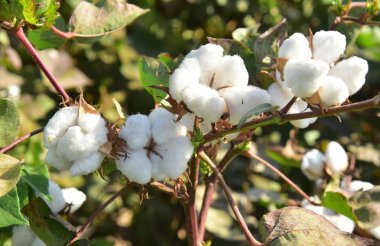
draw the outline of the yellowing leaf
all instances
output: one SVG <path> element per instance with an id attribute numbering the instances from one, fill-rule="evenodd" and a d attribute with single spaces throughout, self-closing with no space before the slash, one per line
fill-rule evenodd
<path id="1" fill-rule="evenodd" d="M 0 197 L 4 196 L 7 193 L 16 185 L 19 180 L 20 176 L 20 172 L 21 162 L 15 158 L 8 155 L 2 154 L 0 154 Z"/>

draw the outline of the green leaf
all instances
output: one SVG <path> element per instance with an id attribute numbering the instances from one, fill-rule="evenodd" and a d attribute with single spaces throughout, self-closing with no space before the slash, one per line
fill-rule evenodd
<path id="1" fill-rule="evenodd" d="M 125 27 L 141 15 L 149 11 L 149 10 L 139 8 L 138 6 L 132 4 L 128 4 L 126 0 L 101 0 L 95 5 L 85 1 L 79 3 L 69 21 L 69 31 L 75 34 L 78 42 L 92 42 L 109 33 Z"/>
<path id="2" fill-rule="evenodd" d="M 34 198 L 28 205 L 22 209 L 23 212 L 29 219 L 30 226 L 33 231 L 46 245 L 51 246 L 62 246 L 67 245 L 75 234 L 75 228 L 74 228 L 61 218 L 53 215 L 49 208 L 44 201 L 40 198 Z"/>
<path id="3" fill-rule="evenodd" d="M 35 24 L 37 23 L 37 19 L 35 17 L 34 13 L 35 9 L 34 0 L 16 0 L 18 1 L 12 0 L 9 1 L 5 0 L 0 0 L 0 20 L 7 21 L 12 22 L 10 23 L 16 24 L 23 20 L 31 24 Z"/>
<path id="4" fill-rule="evenodd" d="M 51 200 L 48 189 L 49 185 L 48 176 L 48 170 L 46 166 L 44 165 L 39 165 L 37 166 L 23 166 L 22 171 L 21 180 L 29 185 L 34 191 L 36 195 L 39 194 L 43 195 L 47 200 Z"/>
<path id="5" fill-rule="evenodd" d="M 7 193 L 16 185 L 20 177 L 20 172 L 21 162 L 15 158 L 8 155 L 2 154 L 0 154 L 0 197 L 4 196 Z"/>
<path id="6" fill-rule="evenodd" d="M 356 245 L 371 245 L 373 240 L 359 237 L 355 235 L 343 232 L 336 227 L 322 216 L 316 214 L 309 210 L 297 207 L 286 207 L 272 212 L 263 216 L 260 222 L 260 233 L 265 241 L 264 244 L 269 246 L 280 245 L 288 246 L 309 245 L 339 246 Z"/>
<path id="7" fill-rule="evenodd" d="M 159 89 L 153 88 L 151 86 L 159 86 L 168 87 L 169 81 L 169 70 L 165 64 L 158 59 L 149 57 L 142 57 L 139 61 L 139 68 L 140 78 L 142 82 L 144 87 L 149 94 L 153 96 L 155 103 L 159 103 L 168 95 L 163 91 Z"/>
<path id="8" fill-rule="evenodd" d="M 28 222 L 23 216 L 20 212 L 19 200 L 18 198 L 17 189 L 15 188 L 8 193 L 4 196 L 0 198 L 0 228 L 9 226 L 14 225 L 28 225 Z"/>
<path id="9" fill-rule="evenodd" d="M 0 146 L 4 146 L 10 143 L 17 137 L 19 130 L 20 118 L 18 113 L 17 108 L 14 102 L 10 100 L 0 98 Z"/>
<path id="10" fill-rule="evenodd" d="M 56 48 L 62 45 L 66 40 L 63 38 L 54 33 L 51 29 L 47 27 L 42 27 L 44 28 L 37 29 L 35 30 L 29 29 L 27 34 L 28 38 L 33 45 L 38 49 L 41 50 L 45 49 Z M 62 17 L 59 17 L 56 21 L 55 25 L 54 26 L 61 30 L 66 31 L 66 25 Z"/>
<path id="11" fill-rule="evenodd" d="M 260 114 L 265 112 L 277 110 L 278 107 L 272 105 L 268 103 L 264 103 L 262 104 L 261 104 L 252 109 L 243 115 L 239 122 L 237 126 L 238 130 L 250 117 L 261 115 Z"/>
<path id="12" fill-rule="evenodd" d="M 42 17 L 38 20 L 43 23 L 43 27 L 49 27 L 54 24 L 56 20 L 59 16 L 59 13 L 56 11 L 58 10 L 60 6 L 59 1 L 53 0 L 40 0 L 43 4 L 43 8 L 38 8 L 36 15 L 39 17 Z"/>
<path id="13" fill-rule="evenodd" d="M 346 216 L 354 221 L 358 220 L 357 219 L 351 207 L 348 202 L 348 199 L 341 193 L 339 192 L 327 191 L 323 194 L 322 201 L 322 205 L 338 213 Z"/>

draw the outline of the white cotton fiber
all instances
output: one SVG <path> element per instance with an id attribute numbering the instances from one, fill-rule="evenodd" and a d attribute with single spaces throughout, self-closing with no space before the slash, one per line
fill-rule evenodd
<path id="1" fill-rule="evenodd" d="M 299 33 L 294 33 L 294 34 L 284 41 L 280 47 L 278 52 L 278 56 L 281 58 L 289 59 L 298 58 L 302 58 L 307 59 L 311 58 L 312 54 L 309 45 L 309 41 L 303 34 Z"/>
<path id="2" fill-rule="evenodd" d="M 119 132 L 119 136 L 124 139 L 127 143 L 128 147 L 134 150 L 140 149 L 148 145 L 151 137 L 151 127 L 150 122 L 148 116 L 140 114 L 129 116 L 123 128 L 121 128 Z"/>
<path id="3" fill-rule="evenodd" d="M 215 74 L 214 79 L 212 84 L 212 88 L 217 89 L 234 86 L 244 86 L 248 85 L 248 80 L 249 76 L 243 60 L 240 56 L 236 55 L 232 56 L 224 56 L 219 63 L 215 69 Z"/>
<path id="4" fill-rule="evenodd" d="M 350 95 L 355 94 L 362 87 L 365 82 L 365 77 L 368 71 L 368 65 L 367 61 L 358 57 L 354 56 L 337 63 L 330 71 L 330 75 L 338 77 L 342 79 L 346 84 Z"/>
<path id="5" fill-rule="evenodd" d="M 180 69 L 184 69 L 190 72 L 192 75 L 193 76 L 199 79 L 200 78 L 201 70 L 201 68 L 198 59 L 194 58 L 184 58 L 179 67 Z"/>
<path id="6" fill-rule="evenodd" d="M 70 167 L 70 171 L 73 176 L 84 175 L 90 174 L 90 173 L 94 172 L 101 167 L 102 162 L 105 157 L 105 155 L 98 151 L 94 151 L 90 155 L 74 161 L 72 166 Z"/>
<path id="7" fill-rule="evenodd" d="M 305 154 L 302 160 L 301 169 L 304 174 L 311 180 L 316 180 L 323 176 L 324 165 L 325 157 L 320 151 L 316 149 L 312 149 Z"/>
<path id="8" fill-rule="evenodd" d="M 195 73 L 191 73 L 193 71 L 182 68 L 177 68 L 170 77 L 169 80 L 169 93 L 173 99 L 174 98 L 177 102 L 182 102 L 182 92 L 185 87 L 192 84 L 198 84 L 199 82 L 199 74 Z"/>
<path id="9" fill-rule="evenodd" d="M 284 77 L 286 85 L 290 88 L 294 95 L 301 98 L 305 98 L 310 97 L 317 91 L 321 84 L 321 79 L 325 77 L 329 70 L 329 65 L 325 62 L 316 60 L 306 59 L 290 59 L 286 64 L 284 68 Z"/>
<path id="10" fill-rule="evenodd" d="M 162 164 L 161 168 L 162 172 L 172 179 L 177 179 L 183 173 L 184 173 L 187 167 L 187 163 L 190 159 L 193 153 L 193 147 L 189 139 L 183 136 L 179 136 L 169 140 L 169 141 L 164 144 L 156 147 L 158 151 L 162 157 Z"/>
<path id="11" fill-rule="evenodd" d="M 58 156 L 56 154 L 55 149 L 49 149 L 46 155 L 45 160 L 46 163 L 58 169 L 59 170 L 67 170 L 69 169 L 71 165 L 70 161 L 65 158 L 66 157 Z"/>
<path id="12" fill-rule="evenodd" d="M 322 104 L 322 108 L 327 108 L 331 106 L 339 105 L 345 101 L 348 98 L 349 94 L 347 87 L 343 80 L 334 76 L 328 76 L 323 79 L 323 83 L 319 89 L 318 88 L 318 93 Z"/>
<path id="13" fill-rule="evenodd" d="M 193 113 L 186 113 L 181 119 L 180 121 L 187 129 L 189 131 L 193 132 L 195 116 Z M 204 120 L 199 124 L 199 128 L 203 134 L 209 133 L 212 129 L 211 122 L 209 122 Z"/>
<path id="14" fill-rule="evenodd" d="M 220 95 L 226 100 L 229 112 L 230 117 L 229 122 L 233 124 L 237 124 L 244 115 L 249 111 L 253 109 L 262 104 L 271 102 L 270 94 L 266 91 L 257 87 L 251 86 L 245 86 L 243 87 L 232 87 L 220 90 Z"/>
<path id="15" fill-rule="evenodd" d="M 345 171 L 347 169 L 348 165 L 348 158 L 346 153 L 342 146 L 337 142 L 336 141 L 332 141 L 328 143 L 325 155 L 326 157 L 326 163 L 330 170 L 334 172 L 335 173 L 341 173 Z"/>
<path id="16" fill-rule="evenodd" d="M 14 226 L 12 232 L 12 246 L 27 246 L 31 244 L 31 242 L 33 242 L 36 237 L 34 233 L 32 231 L 29 226 Z"/>
<path id="17" fill-rule="evenodd" d="M 66 204 L 63 196 L 62 191 L 58 184 L 53 181 L 49 180 L 48 190 L 50 195 L 52 199 L 51 201 L 46 200 L 45 198 L 41 196 L 41 197 L 46 203 L 49 207 L 53 213 L 57 213 L 61 211 L 65 206 L 65 204 Z"/>
<path id="18" fill-rule="evenodd" d="M 275 82 L 271 84 L 268 89 L 268 93 L 270 94 L 271 100 L 271 104 L 275 106 L 280 106 L 278 107 L 282 108 L 290 102 L 290 101 L 294 96 L 290 89 L 287 87 L 281 82 Z"/>
<path id="19" fill-rule="evenodd" d="M 129 180 L 131 182 L 135 182 L 141 184 L 146 184 L 151 180 L 152 176 L 152 167 L 151 162 L 148 158 L 145 150 L 141 149 L 136 151 L 129 151 L 126 158 L 122 157 L 116 160 L 117 169 L 121 171 Z"/>
<path id="20" fill-rule="evenodd" d="M 359 191 L 365 191 L 373 188 L 375 186 L 371 183 L 369 182 L 366 182 L 358 180 L 355 180 L 351 182 L 348 188 L 349 192 L 353 192 L 352 193 Z"/>
<path id="21" fill-rule="evenodd" d="M 59 139 L 65 132 L 68 128 L 76 124 L 77 124 L 78 118 L 78 110 L 79 110 L 77 106 L 73 106 L 71 107 L 66 107 L 61 109 L 55 113 L 44 128 L 44 137 L 45 147 L 48 148 L 52 147 L 56 145 Z"/>
<path id="22" fill-rule="evenodd" d="M 69 206 L 70 204 L 70 213 L 73 213 L 79 209 L 85 201 L 86 201 L 87 197 L 83 192 L 73 187 L 69 188 L 62 189 L 62 193 L 65 201 Z"/>
<path id="23" fill-rule="evenodd" d="M 106 128 L 106 123 L 104 119 L 102 118 L 100 114 L 84 113 L 86 114 L 79 115 L 78 120 L 78 124 L 82 129 L 84 131 L 88 133 L 89 132 L 97 131 L 97 130 L 102 128 Z"/>
<path id="24" fill-rule="evenodd" d="M 159 181 L 164 180 L 166 177 L 165 173 L 162 172 L 162 158 L 160 153 L 157 153 L 160 155 L 156 155 L 158 154 L 152 152 L 150 156 L 150 158 L 152 166 L 152 178 Z M 155 148 L 158 149 L 160 148 Z M 156 151 L 158 152 L 157 149 Z"/>
<path id="25" fill-rule="evenodd" d="M 376 227 L 372 229 L 370 229 L 367 231 L 377 239 L 380 240 L 380 226 Z"/>
<path id="26" fill-rule="evenodd" d="M 343 54 L 346 47 L 346 37 L 342 34 L 336 31 L 319 31 L 314 34 L 313 39 L 313 59 L 321 60 L 326 62 L 329 64 L 334 62 L 340 58 Z"/>
<path id="27" fill-rule="evenodd" d="M 307 127 L 311 124 L 315 122 L 318 118 L 316 117 L 312 117 L 314 118 L 309 118 L 297 120 L 290 121 L 291 124 L 296 127 L 302 129 Z M 296 103 L 293 107 L 292 106 L 288 112 L 289 114 L 293 114 L 303 112 L 309 112 L 312 110 L 308 108 L 305 110 L 300 110 L 300 108 L 299 106 L 298 108 Z M 304 101 L 300 101 L 303 102 L 300 104 L 303 104 Z M 299 101 L 295 102 L 298 103 L 298 102 Z"/>

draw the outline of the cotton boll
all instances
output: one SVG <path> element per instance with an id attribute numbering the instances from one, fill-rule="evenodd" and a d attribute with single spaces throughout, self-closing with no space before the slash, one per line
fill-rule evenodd
<path id="1" fill-rule="evenodd" d="M 348 191 L 352 193 L 359 191 L 365 191 L 373 188 L 375 186 L 372 183 L 368 182 L 366 182 L 358 180 L 355 180 L 351 182 L 348 188 Z"/>
<path id="2" fill-rule="evenodd" d="M 189 131 L 193 132 L 195 117 L 196 116 L 192 113 L 187 113 L 180 119 L 180 123 L 186 127 L 188 131 Z M 209 122 L 204 120 L 199 124 L 199 128 L 203 134 L 210 133 L 208 132 L 212 131 L 211 122 Z"/>
<path id="3" fill-rule="evenodd" d="M 222 115 L 227 109 L 227 105 L 225 100 L 217 93 L 213 90 L 213 93 L 208 96 L 205 101 L 205 103 L 202 108 L 201 114 L 200 114 L 203 119 L 208 122 L 216 122 L 220 120 Z"/>
<path id="4" fill-rule="evenodd" d="M 330 75 L 340 78 L 346 83 L 349 92 L 349 96 L 355 94 L 362 87 L 365 82 L 365 77 L 368 71 L 368 65 L 367 61 L 358 57 L 354 56 L 337 63 L 330 71 Z"/>
<path id="5" fill-rule="evenodd" d="M 152 164 L 152 178 L 159 181 L 165 179 L 166 177 L 165 173 L 162 172 L 162 157 L 158 155 L 155 153 L 151 153 L 150 159 Z"/>
<path id="6" fill-rule="evenodd" d="M 299 33 L 294 33 L 294 34 L 284 41 L 280 47 L 278 52 L 278 56 L 281 58 L 289 59 L 298 58 L 302 58 L 306 59 L 311 58 L 312 54 L 309 45 L 309 41 L 303 34 Z"/>
<path id="7" fill-rule="evenodd" d="M 199 78 L 201 73 L 201 68 L 198 59 L 194 58 L 185 58 L 181 63 L 179 67 L 180 69 L 184 69 L 188 71 L 195 77 Z"/>
<path id="8" fill-rule="evenodd" d="M 148 116 L 140 114 L 129 116 L 123 128 L 121 128 L 119 132 L 119 136 L 124 139 L 127 143 L 128 147 L 134 150 L 138 150 L 144 147 L 149 143 L 151 136 L 151 125 Z"/>
<path id="9" fill-rule="evenodd" d="M 332 141 L 328 143 L 325 155 L 326 157 L 326 163 L 329 168 L 329 169 L 335 173 L 341 173 L 347 169 L 348 165 L 348 158 L 346 153 L 342 146 L 337 142 L 333 141 Z"/>
<path id="10" fill-rule="evenodd" d="M 174 71 L 174 73 L 170 76 L 169 81 L 169 93 L 173 99 L 174 98 L 177 102 L 181 102 L 183 100 L 181 95 L 184 88 L 192 84 L 198 84 L 200 76 L 193 72 L 189 70 L 183 68 L 179 68 Z"/>
<path id="11" fill-rule="evenodd" d="M 248 84 L 248 80 L 249 76 L 243 60 L 239 55 L 235 55 L 233 56 L 224 56 L 220 62 L 217 66 L 215 70 L 215 74 L 212 85 L 212 88 L 218 89 L 227 87 L 238 86 L 245 86 Z"/>
<path id="12" fill-rule="evenodd" d="M 280 106 L 278 107 L 282 108 L 290 102 L 290 101 L 294 96 L 290 89 L 284 85 L 283 84 L 282 82 L 273 82 L 268 89 L 268 93 L 270 94 L 271 100 L 271 104 L 275 106 Z"/>
<path id="13" fill-rule="evenodd" d="M 55 150 L 50 149 L 47 153 L 45 158 L 45 162 L 58 169 L 59 170 L 67 170 L 69 169 L 71 165 L 70 161 L 65 158 L 66 157 L 57 156 L 55 152 Z"/>
<path id="14" fill-rule="evenodd" d="M 377 239 L 380 240 L 380 226 L 376 227 L 372 229 L 370 229 L 367 231 Z"/>
<path id="15" fill-rule="evenodd" d="M 322 108 L 327 108 L 331 106 L 339 105 L 345 101 L 348 97 L 349 96 L 349 92 L 346 85 L 342 79 L 332 76 L 328 76 L 323 79 L 323 83 L 319 89 L 318 88 L 318 93 L 322 104 Z"/>
<path id="16" fill-rule="evenodd" d="M 25 226 L 15 226 L 14 228 L 13 226 L 12 241 L 12 246 L 27 246 L 31 244 L 31 242 L 33 242 L 36 237 L 35 235 L 30 228 L 31 227 Z"/>
<path id="17" fill-rule="evenodd" d="M 126 158 L 122 157 L 116 160 L 117 169 L 121 171 L 131 182 L 135 182 L 141 184 L 146 184 L 151 180 L 152 176 L 152 166 L 151 162 L 148 158 L 145 150 L 139 150 L 135 151 L 133 150 L 128 152 L 128 156 Z"/>
<path id="18" fill-rule="evenodd" d="M 79 115 L 78 120 L 78 124 L 82 129 L 83 131 L 88 132 L 92 132 L 97 130 L 101 128 L 105 128 L 106 124 L 105 120 L 102 118 L 100 114 L 84 113 L 86 114 Z"/>
<path id="19" fill-rule="evenodd" d="M 162 164 L 161 168 L 162 172 L 172 179 L 176 179 L 183 173 L 184 173 L 187 167 L 187 163 L 190 159 L 193 153 L 193 147 L 189 139 L 183 136 L 179 136 L 171 139 L 167 142 L 162 145 L 157 146 L 157 150 L 162 157 Z"/>
<path id="20" fill-rule="evenodd" d="M 313 124 L 318 118 L 316 117 L 312 117 L 314 118 L 309 118 L 297 120 L 290 121 L 291 124 L 296 127 L 302 129 L 307 127 L 311 124 Z M 295 105 L 287 112 L 290 114 L 304 112 L 310 112 L 311 110 L 309 108 L 303 111 L 299 110 L 299 108 L 297 107 L 293 107 L 297 105 Z"/>
<path id="21" fill-rule="evenodd" d="M 95 151 L 88 156 L 80 159 L 75 160 L 70 168 L 70 173 L 74 176 L 82 175 L 86 175 L 91 173 L 94 172 L 101 167 L 102 162 L 105 157 L 105 155 L 98 151 Z"/>
<path id="22" fill-rule="evenodd" d="M 305 154 L 302 160 L 301 169 L 304 174 L 311 180 L 315 180 L 319 179 L 322 175 L 323 173 L 325 156 L 318 150 L 316 149 L 312 149 Z"/>
<path id="23" fill-rule="evenodd" d="M 63 196 L 62 191 L 58 184 L 53 181 L 49 180 L 48 190 L 50 195 L 52 199 L 51 201 L 46 200 L 45 198 L 40 195 L 41 197 L 46 203 L 49 207 L 50 209 L 53 213 L 57 213 L 62 210 L 65 206 L 65 201 Z"/>
<path id="24" fill-rule="evenodd" d="M 232 87 L 220 90 L 220 95 L 225 99 L 227 103 L 230 116 L 229 121 L 231 124 L 235 124 L 239 123 L 240 119 L 249 111 L 262 104 L 266 103 L 270 103 L 271 99 L 267 91 L 264 90 L 257 87 L 251 86 L 246 86 L 244 87 Z"/>
<path id="25" fill-rule="evenodd" d="M 77 124 L 78 116 L 78 108 L 77 106 L 73 106 L 71 107 L 66 107 L 61 109 L 55 113 L 53 117 L 52 117 L 44 128 L 44 139 L 45 147 L 48 148 L 54 147 L 57 143 L 60 137 L 64 135 L 65 131 L 70 127 L 76 124 Z"/>
<path id="26" fill-rule="evenodd" d="M 70 204 L 70 213 L 73 213 L 79 209 L 83 204 L 86 201 L 87 197 L 83 192 L 73 187 L 69 188 L 62 189 L 62 193 L 65 201 L 69 206 Z"/>
<path id="27" fill-rule="evenodd" d="M 346 47 L 346 37 L 342 34 L 336 31 L 319 31 L 314 34 L 313 39 L 313 59 L 321 60 L 326 62 L 329 64 L 339 59 L 343 54 Z"/>
<path id="28" fill-rule="evenodd" d="M 298 97 L 303 98 L 311 97 L 318 89 L 322 83 L 321 79 L 325 77 L 329 70 L 329 65 L 322 61 L 307 59 L 290 59 L 286 64 L 284 68 L 284 74 L 285 84 L 291 89 L 292 93 Z"/>

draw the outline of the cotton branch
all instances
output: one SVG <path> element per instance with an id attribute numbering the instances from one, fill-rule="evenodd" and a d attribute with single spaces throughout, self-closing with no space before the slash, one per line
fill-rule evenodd
<path id="1" fill-rule="evenodd" d="M 44 128 L 40 128 L 27 134 L 23 136 L 18 138 L 8 145 L 0 149 L 0 154 L 2 154 L 8 151 L 16 146 L 23 141 L 39 133 L 43 132 Z"/>
<path id="2" fill-rule="evenodd" d="M 242 216 L 234 200 L 230 190 L 223 177 L 216 166 L 208 156 L 202 151 L 198 153 L 198 154 L 201 159 L 206 162 L 207 165 L 212 169 L 218 180 L 220 182 L 225 194 L 229 204 L 234 213 L 237 220 L 246 238 L 250 245 L 257 246 L 259 246 L 263 244 L 261 243 L 255 239 L 249 230 L 249 229 Z"/>

